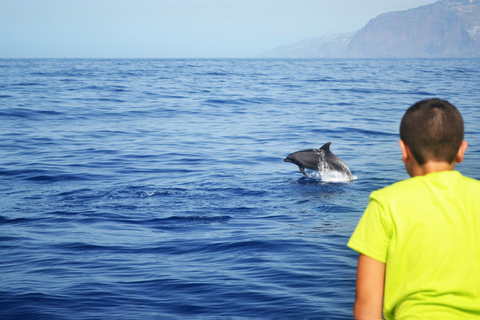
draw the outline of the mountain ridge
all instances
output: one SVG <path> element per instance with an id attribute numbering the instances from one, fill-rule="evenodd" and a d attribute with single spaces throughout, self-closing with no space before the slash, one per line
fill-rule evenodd
<path id="1" fill-rule="evenodd" d="M 444 57 L 448 58 L 459 57 L 480 57 L 480 0 L 442 0 L 434 3 L 407 10 L 383 13 L 372 19 L 361 29 L 353 33 L 310 38 L 304 39 L 298 42 L 281 46 L 263 54 L 259 57 L 282 58 L 395 58 L 420 57 Z"/>

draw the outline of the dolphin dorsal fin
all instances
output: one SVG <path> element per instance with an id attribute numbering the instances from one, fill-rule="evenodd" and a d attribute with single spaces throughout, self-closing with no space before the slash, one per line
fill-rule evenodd
<path id="1" fill-rule="evenodd" d="M 330 151 L 329 148 L 331 144 L 331 142 L 328 142 L 324 144 L 320 149 L 326 151 Z"/>

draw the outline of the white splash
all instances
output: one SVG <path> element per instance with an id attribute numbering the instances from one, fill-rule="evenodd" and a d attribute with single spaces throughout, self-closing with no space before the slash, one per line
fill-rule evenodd
<path id="1" fill-rule="evenodd" d="M 353 175 L 353 177 L 350 177 L 349 175 L 342 172 L 329 170 L 324 170 L 320 171 L 315 171 L 309 172 L 308 176 L 311 178 L 321 180 L 325 182 L 350 182 L 357 179 L 357 175 Z"/>

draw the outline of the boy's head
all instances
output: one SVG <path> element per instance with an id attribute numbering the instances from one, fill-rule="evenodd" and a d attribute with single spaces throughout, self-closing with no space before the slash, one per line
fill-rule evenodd
<path id="1" fill-rule="evenodd" d="M 418 102 L 410 107 L 406 112 L 402 119 L 400 127 L 400 139 L 407 145 L 416 161 L 419 165 L 423 165 L 428 161 L 445 161 L 449 163 L 454 162 L 464 137 L 464 125 L 462 116 L 455 106 L 444 100 L 436 99 L 426 99 Z"/>

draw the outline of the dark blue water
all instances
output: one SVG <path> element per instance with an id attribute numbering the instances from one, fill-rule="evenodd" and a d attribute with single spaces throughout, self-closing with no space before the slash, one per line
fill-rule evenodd
<path id="1" fill-rule="evenodd" d="M 0 319 L 221 319 L 238 318 L 349 319 L 352 315 L 357 255 L 345 246 L 366 204 L 371 191 L 407 177 L 402 165 L 398 142 L 398 124 L 405 109 L 418 100 L 435 96 L 449 100 L 459 108 L 466 120 L 466 138 L 470 145 L 464 162 L 456 168 L 465 174 L 480 179 L 480 60 L 137 60 L 0 60 Z M 282 162 L 285 156 L 294 151 L 319 147 L 332 140 L 331 150 L 345 161 L 357 178 L 351 182 L 329 182 L 313 171 L 305 178 L 294 165 Z"/>

